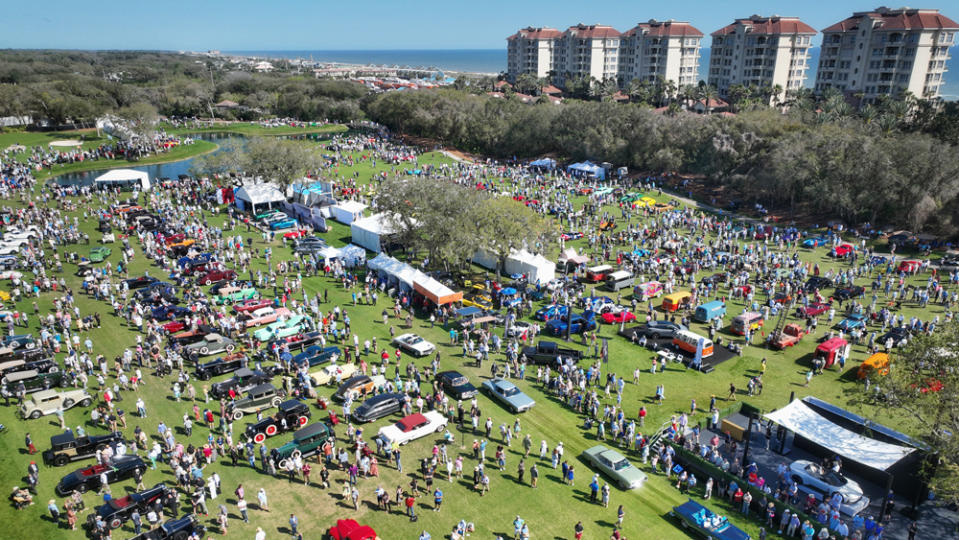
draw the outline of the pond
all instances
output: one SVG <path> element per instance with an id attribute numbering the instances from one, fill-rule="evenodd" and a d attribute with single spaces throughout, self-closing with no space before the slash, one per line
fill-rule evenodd
<path id="1" fill-rule="evenodd" d="M 134 161 L 126 168 L 147 173 L 152 181 L 163 177 L 175 179 L 180 175 L 188 175 L 196 156 L 187 159 L 166 163 L 137 166 Z M 62 186 L 82 186 L 93 185 L 95 178 L 103 174 L 108 169 L 103 169 L 63 174 L 54 178 L 53 181 Z M 193 138 L 217 143 L 221 148 L 213 153 L 220 152 L 227 143 L 234 141 L 242 144 L 246 137 L 234 134 L 213 134 L 195 134 Z"/>

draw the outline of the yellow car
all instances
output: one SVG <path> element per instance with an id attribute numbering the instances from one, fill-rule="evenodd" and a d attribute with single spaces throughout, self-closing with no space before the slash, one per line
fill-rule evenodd
<path id="1" fill-rule="evenodd" d="M 195 244 L 196 240 L 194 239 L 184 239 L 182 241 L 170 244 L 166 247 L 169 249 L 173 249 L 177 247 L 189 247 Z"/>
<path id="2" fill-rule="evenodd" d="M 488 296 L 480 294 L 472 294 L 474 295 L 467 296 L 463 298 L 462 303 L 464 307 L 477 307 L 481 309 L 488 310 L 492 309 L 493 305 L 492 301 Z"/>
<path id="3" fill-rule="evenodd" d="M 5 302 L 11 300 L 11 295 L 7 291 L 1 290 L 0 291 L 0 300 L 4 301 Z"/>

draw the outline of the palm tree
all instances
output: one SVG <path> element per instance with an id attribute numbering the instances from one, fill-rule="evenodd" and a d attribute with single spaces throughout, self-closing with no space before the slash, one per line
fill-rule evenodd
<path id="1" fill-rule="evenodd" d="M 772 96 L 772 106 L 777 108 L 781 107 L 784 101 L 784 92 L 783 88 L 780 84 L 776 84 L 771 88 Z"/>

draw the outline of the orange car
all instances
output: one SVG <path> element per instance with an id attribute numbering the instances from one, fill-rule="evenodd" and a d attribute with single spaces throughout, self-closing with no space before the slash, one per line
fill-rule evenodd
<path id="1" fill-rule="evenodd" d="M 181 241 L 166 245 L 169 249 L 173 249 L 179 247 L 189 247 L 195 244 L 196 240 L 188 238 Z"/>

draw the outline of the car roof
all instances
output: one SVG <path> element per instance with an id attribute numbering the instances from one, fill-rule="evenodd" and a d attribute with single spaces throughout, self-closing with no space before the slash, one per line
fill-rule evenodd
<path id="1" fill-rule="evenodd" d="M 305 405 L 295 399 L 291 399 L 283 402 L 279 405 L 278 409 L 282 411 L 287 411 L 295 409 L 303 405 Z"/>
<path id="2" fill-rule="evenodd" d="M 241 368 L 235 372 L 235 377 L 248 377 L 253 375 L 254 373 L 251 369 L 247 368 Z"/>
<path id="3" fill-rule="evenodd" d="M 58 445 L 70 442 L 76 439 L 75 435 L 71 432 L 65 432 L 60 434 L 52 436 L 51 439 L 51 443 L 54 445 Z"/>
<path id="4" fill-rule="evenodd" d="M 399 420 L 398 424 L 402 427 L 403 431 L 408 431 L 414 427 L 422 424 L 428 422 L 426 416 L 420 413 L 415 413 Z"/>
<path id="5" fill-rule="evenodd" d="M 381 402 L 389 400 L 394 399 L 398 400 L 403 398 L 403 395 L 398 393 L 385 393 L 376 395 L 365 400 L 360 406 L 366 405 L 371 406 L 379 404 Z"/>
<path id="6" fill-rule="evenodd" d="M 275 393 L 275 387 L 270 383 L 265 383 L 256 386 L 248 390 L 248 395 L 251 393 L 258 393 L 267 391 L 269 389 L 273 389 Z"/>
<path id="7" fill-rule="evenodd" d="M 308 438 L 321 433 L 328 433 L 328 429 L 321 421 L 316 423 L 310 424 L 294 433 L 294 440 L 299 440 Z"/>

